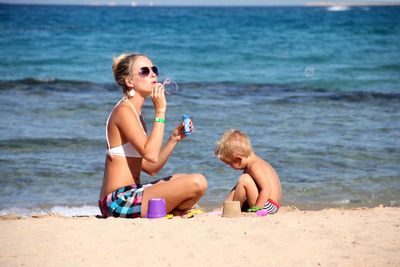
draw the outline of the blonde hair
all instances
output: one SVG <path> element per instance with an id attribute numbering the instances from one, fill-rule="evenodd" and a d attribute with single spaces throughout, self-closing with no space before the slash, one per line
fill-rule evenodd
<path id="1" fill-rule="evenodd" d="M 251 142 L 248 136 L 242 132 L 238 130 L 234 129 L 230 129 L 223 134 L 220 139 L 216 144 L 216 147 L 214 153 L 219 159 L 229 162 L 233 162 L 234 158 L 237 156 L 242 156 L 249 157 L 253 152 L 253 150 Z"/>
<path id="2" fill-rule="evenodd" d="M 138 53 L 133 53 L 131 54 L 122 54 L 117 57 L 113 57 L 113 63 L 112 67 L 114 75 L 114 78 L 116 82 L 124 91 L 125 92 L 126 90 L 125 79 L 130 77 L 132 75 L 132 71 L 133 65 L 136 59 L 141 56 L 146 56 Z"/>

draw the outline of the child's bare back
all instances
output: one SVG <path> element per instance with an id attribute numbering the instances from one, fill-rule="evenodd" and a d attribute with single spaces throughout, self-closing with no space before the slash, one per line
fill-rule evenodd
<path id="1" fill-rule="evenodd" d="M 276 202 L 279 202 L 281 198 L 281 186 L 279 177 L 277 173 L 273 167 L 266 161 L 260 157 L 256 156 L 256 160 L 253 165 L 249 166 L 245 171 L 245 173 L 248 173 L 255 181 L 257 185 L 258 185 L 257 181 L 255 177 L 257 177 L 255 174 L 259 172 L 263 174 L 262 177 L 263 178 L 267 181 L 270 193 L 269 198 L 270 199 Z"/>

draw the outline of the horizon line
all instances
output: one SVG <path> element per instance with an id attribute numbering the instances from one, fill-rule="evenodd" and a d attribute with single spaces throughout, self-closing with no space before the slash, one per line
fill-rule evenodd
<path id="1" fill-rule="evenodd" d="M 166 4 L 136 4 L 134 1 L 130 4 L 123 4 L 111 2 L 105 3 L 96 2 L 82 3 L 22 3 L 16 3 L 6 2 L 0 1 L 0 5 L 17 5 L 40 6 L 77 6 L 110 7 L 173 7 L 325 7 L 336 6 L 359 7 L 378 7 L 380 6 L 385 7 L 396 6 L 400 6 L 400 2 L 360 2 L 356 3 L 342 2 L 308 2 L 301 4 L 281 4 L 260 4 L 254 5 L 242 4 L 232 5 L 218 4 L 214 5 L 206 4 L 198 4 L 194 5 L 182 4 L 176 4 L 172 5 Z"/>

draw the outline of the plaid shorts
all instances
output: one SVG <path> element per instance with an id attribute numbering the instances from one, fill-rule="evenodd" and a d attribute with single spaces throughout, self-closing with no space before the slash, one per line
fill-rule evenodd
<path id="1" fill-rule="evenodd" d="M 99 201 L 99 206 L 101 213 L 104 217 L 110 217 L 135 218 L 140 217 L 141 213 L 142 201 L 143 191 L 146 186 L 139 185 L 135 185 L 126 186 L 119 189 L 109 194 L 105 197 Z"/>

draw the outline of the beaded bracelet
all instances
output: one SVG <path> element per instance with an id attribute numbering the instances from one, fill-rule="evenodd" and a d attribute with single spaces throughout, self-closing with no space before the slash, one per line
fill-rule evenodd
<path id="1" fill-rule="evenodd" d="M 157 116 L 154 120 L 154 122 L 156 122 L 165 123 L 165 119 L 163 118 L 158 118 Z"/>

